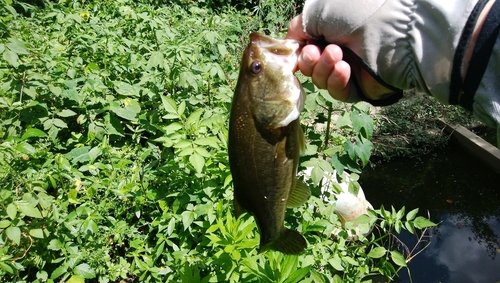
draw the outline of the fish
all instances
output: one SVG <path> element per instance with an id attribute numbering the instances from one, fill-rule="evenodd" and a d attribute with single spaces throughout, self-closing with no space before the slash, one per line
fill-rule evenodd
<path id="1" fill-rule="evenodd" d="M 285 211 L 287 207 L 296 207 L 302 205 L 309 199 L 311 192 L 305 183 L 297 179 L 299 154 L 304 151 L 305 143 L 299 117 L 304 107 L 305 95 L 301 83 L 294 74 L 299 51 L 305 42 L 287 39 L 277 39 L 253 31 L 249 36 L 249 42 L 244 51 L 241 63 L 239 75 L 232 102 L 229 123 L 228 154 L 234 189 L 234 213 L 237 219 L 245 212 L 251 213 L 256 221 L 260 235 L 259 253 L 271 250 L 294 255 L 302 253 L 307 247 L 307 242 L 301 234 L 284 226 Z"/>

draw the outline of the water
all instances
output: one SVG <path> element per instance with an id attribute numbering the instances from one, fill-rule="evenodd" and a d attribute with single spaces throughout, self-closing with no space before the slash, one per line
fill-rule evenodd
<path id="1" fill-rule="evenodd" d="M 444 149 L 417 159 L 399 159 L 373 168 L 366 168 L 361 175 L 360 182 L 368 200 L 377 208 L 382 204 L 388 209 L 392 205 L 397 209 L 405 206 L 408 211 L 414 208 L 420 208 L 420 215 L 426 216 L 428 211 L 433 222 L 442 224 L 430 230 L 430 245 L 409 263 L 413 283 L 475 283 L 491 283 L 500 282 L 500 174 L 478 160 L 454 141 L 450 141 L 450 145 Z M 399 237 L 410 249 L 417 242 L 415 236 L 403 232 Z M 400 282 L 410 282 L 407 271 L 403 270 L 400 274 Z"/>

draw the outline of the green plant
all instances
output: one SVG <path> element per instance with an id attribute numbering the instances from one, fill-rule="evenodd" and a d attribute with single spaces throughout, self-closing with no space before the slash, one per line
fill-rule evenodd
<path id="1" fill-rule="evenodd" d="M 275 281 L 282 282 L 348 280 L 355 282 L 369 274 L 380 273 L 392 278 L 395 274 L 366 255 L 372 245 L 385 246 L 376 238 L 365 239 L 361 242 L 347 242 L 342 231 L 335 240 L 330 232 L 341 225 L 331 206 L 320 200 L 319 184 L 324 172 L 361 171 L 370 154 L 373 126 L 364 103 L 347 107 L 334 101 L 308 84 L 308 97 L 303 125 L 310 144 L 301 163 L 315 168 L 311 183 L 314 194 L 309 206 L 289 210 L 286 224 L 303 232 L 311 246 L 303 256 L 289 257 L 275 253 L 257 254 L 258 233 L 252 218 L 246 215 L 236 221 L 232 215 L 232 182 L 227 159 L 227 125 L 231 98 L 238 74 L 240 54 L 250 32 L 261 25 L 261 19 L 245 10 L 239 12 L 231 9 L 213 11 L 207 6 L 179 1 L 164 2 L 119 0 L 115 1 L 49 1 L 18 14 L 9 1 L 1 8 L 0 69 L 0 274 L 3 282 L 166 282 Z M 273 33 L 282 32 L 282 18 L 270 17 L 264 28 Z M 391 217 L 376 213 L 360 221 L 368 228 Z M 397 220 L 380 227 L 381 234 L 391 232 Z M 288 5 L 285 1 L 273 1 L 277 6 Z M 329 126 L 319 129 L 314 126 L 324 122 Z M 331 113 L 341 116 L 335 123 Z M 388 245 L 384 258 L 392 252 Z"/>

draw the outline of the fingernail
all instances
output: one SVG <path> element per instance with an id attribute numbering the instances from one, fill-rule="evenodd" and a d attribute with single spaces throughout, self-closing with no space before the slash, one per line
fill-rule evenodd
<path id="1" fill-rule="evenodd" d="M 335 63 L 333 58 L 330 56 L 321 56 L 322 60 L 322 62 L 326 65 L 333 65 Z"/>
<path id="2" fill-rule="evenodd" d="M 302 59 L 303 63 L 304 63 L 309 66 L 311 66 L 315 63 L 314 62 L 311 56 L 306 52 L 302 52 Z"/>
<path id="3" fill-rule="evenodd" d="M 342 75 L 342 73 L 336 68 L 334 68 L 332 72 L 333 75 L 337 78 L 341 77 Z"/>

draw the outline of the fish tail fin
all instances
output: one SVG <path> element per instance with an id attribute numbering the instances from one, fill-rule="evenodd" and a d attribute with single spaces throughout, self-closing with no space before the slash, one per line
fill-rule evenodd
<path id="1" fill-rule="evenodd" d="M 292 189 L 288 198 L 287 203 L 287 207 L 297 207 L 303 205 L 309 199 L 311 195 L 311 191 L 310 189 L 302 180 L 296 179 L 295 181 L 295 185 Z"/>
<path id="2" fill-rule="evenodd" d="M 262 242 L 260 248 L 259 253 L 263 252 L 267 250 L 272 250 L 282 252 L 283 254 L 296 255 L 300 254 L 307 248 L 307 243 L 305 239 L 299 232 L 285 228 L 283 232 L 281 233 L 279 238 L 272 242 L 262 246 Z"/>

